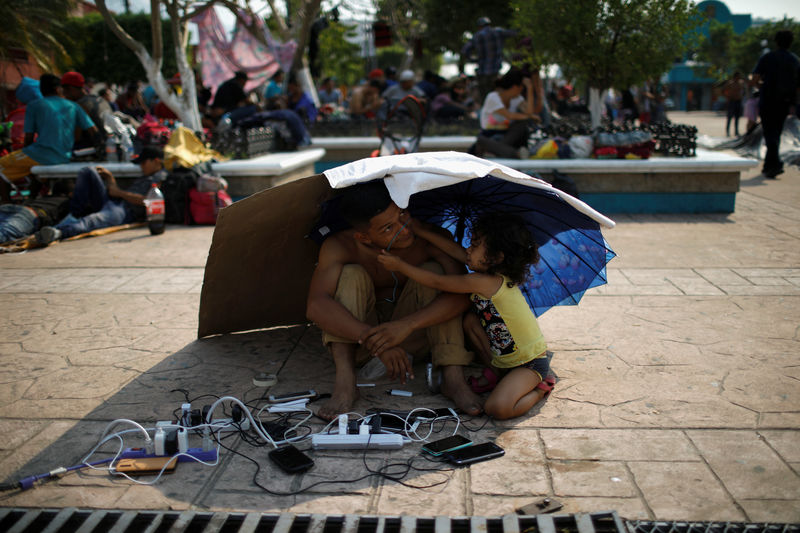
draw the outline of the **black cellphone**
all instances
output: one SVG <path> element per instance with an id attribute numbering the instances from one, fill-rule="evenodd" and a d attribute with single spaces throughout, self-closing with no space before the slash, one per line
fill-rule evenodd
<path id="1" fill-rule="evenodd" d="M 438 456 L 446 452 L 454 451 L 458 449 L 464 448 L 472 444 L 471 440 L 461 435 L 453 435 L 449 437 L 428 443 L 422 446 L 422 450 L 434 456 Z"/>
<path id="2" fill-rule="evenodd" d="M 270 459 L 283 470 L 288 473 L 298 473 L 303 472 L 313 467 L 314 461 L 309 457 L 292 445 L 287 445 L 271 450 L 268 455 Z"/>
<path id="3" fill-rule="evenodd" d="M 449 452 L 445 454 L 448 461 L 457 465 L 466 465 L 495 458 L 504 455 L 504 450 L 493 442 L 484 442 L 486 443 L 477 444 Z"/>

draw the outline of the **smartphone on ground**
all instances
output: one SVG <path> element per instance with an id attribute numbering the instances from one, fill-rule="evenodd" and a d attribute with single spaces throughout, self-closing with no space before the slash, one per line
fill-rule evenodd
<path id="1" fill-rule="evenodd" d="M 469 439 L 461 435 L 454 435 L 449 437 L 428 443 L 422 446 L 423 451 L 434 456 L 439 456 L 446 452 L 448 452 L 464 448 L 470 446 L 473 442 Z"/>
<path id="2" fill-rule="evenodd" d="M 269 452 L 268 456 L 274 463 L 287 473 L 293 474 L 303 472 L 313 467 L 314 461 L 309 457 L 292 445 L 287 445 L 275 449 Z"/>
<path id="3" fill-rule="evenodd" d="M 456 465 L 467 465 L 495 458 L 504 455 L 504 450 L 493 442 L 486 442 L 485 443 L 477 444 L 460 449 L 445 453 L 447 460 Z"/>

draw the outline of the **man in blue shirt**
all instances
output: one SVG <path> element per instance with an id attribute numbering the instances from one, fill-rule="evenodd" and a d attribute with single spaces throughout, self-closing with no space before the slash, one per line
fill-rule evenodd
<path id="1" fill-rule="evenodd" d="M 83 130 L 87 130 L 93 137 L 97 132 L 97 128 L 82 108 L 75 103 L 61 97 L 61 81 L 57 76 L 50 74 L 43 74 L 40 79 L 40 90 L 43 97 L 28 104 L 25 115 L 24 135 L 24 148 L 10 153 L 0 159 L 0 201 L 9 203 L 11 184 L 26 178 L 33 166 L 62 164 L 70 161 L 73 144 Z"/>
<path id="2" fill-rule="evenodd" d="M 783 165 L 779 155 L 779 145 L 784 122 L 789 112 L 797 104 L 797 90 L 800 83 L 800 61 L 796 55 L 789 51 L 794 36 L 790 30 L 782 30 L 776 33 L 775 39 L 778 49 L 770 52 L 761 57 L 753 71 L 753 83 L 760 86 L 759 112 L 761 119 L 764 140 L 767 150 L 762 171 L 762 175 L 768 178 L 774 178 L 783 172 Z"/>
<path id="3" fill-rule="evenodd" d="M 459 65 L 459 70 L 463 73 L 464 62 L 471 61 L 473 53 L 477 55 L 477 67 L 476 71 L 481 102 L 485 99 L 486 95 L 493 90 L 495 81 L 502 67 L 504 41 L 508 38 L 517 34 L 516 32 L 498 27 L 491 27 L 491 20 L 486 17 L 480 17 L 477 22 L 479 29 L 474 35 L 472 39 L 465 44 L 461 51 Z"/>

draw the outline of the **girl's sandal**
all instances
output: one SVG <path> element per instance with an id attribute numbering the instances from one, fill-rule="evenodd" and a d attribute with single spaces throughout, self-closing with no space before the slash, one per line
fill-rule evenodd
<path id="1" fill-rule="evenodd" d="M 471 377 L 468 378 L 468 383 L 472 391 L 477 394 L 492 391 L 497 385 L 498 377 L 490 368 L 486 367 L 483 371 L 483 376 L 486 380 L 486 384 L 479 383 L 479 378 Z"/>
<path id="2" fill-rule="evenodd" d="M 554 388 L 556 381 L 555 377 L 553 375 L 549 375 L 535 387 L 544 391 L 545 391 L 544 397 L 547 397 Z"/>

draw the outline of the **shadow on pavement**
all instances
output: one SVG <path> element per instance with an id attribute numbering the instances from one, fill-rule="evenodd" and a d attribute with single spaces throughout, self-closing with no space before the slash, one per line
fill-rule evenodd
<path id="1" fill-rule="evenodd" d="M 263 510 L 285 509 L 323 497 L 357 495 L 355 506 L 382 482 L 378 471 L 416 486 L 442 485 L 443 491 L 456 472 L 443 465 L 436 465 L 420 457 L 420 443 L 406 444 L 402 449 L 387 451 L 336 450 L 312 451 L 310 440 L 297 444 L 315 460 L 315 466 L 303 475 L 287 475 L 268 460 L 269 445 L 250 446 L 234 433 L 225 433 L 221 443 L 235 451 L 221 449 L 219 465 L 213 468 L 190 462 L 180 464 L 173 475 L 166 475 L 153 487 L 141 487 L 124 478 L 113 477 L 103 471 L 81 470 L 23 492 L 13 491 L 0 498 L 3 506 L 76 505 L 76 488 L 91 508 L 186 508 L 190 506 Z M 219 336 L 196 340 L 137 377 L 59 437 L 12 476 L 14 480 L 77 464 L 96 445 L 110 421 L 128 419 L 152 429 L 158 420 L 175 421 L 181 405 L 188 398 L 196 409 L 213 403 L 219 397 L 231 395 L 256 409 L 266 404 L 266 396 L 311 388 L 327 394 L 333 390 L 334 365 L 320 343 L 320 332 L 306 325 Z M 403 387 L 415 394 L 411 399 L 388 396 L 385 390 L 401 386 L 381 378 L 374 387 L 364 388 L 354 410 L 362 414 L 370 407 L 400 409 L 452 407 L 451 401 L 429 392 L 423 376 Z M 142 434 L 129 422 L 120 422 L 108 432 L 126 431 L 122 440 L 109 441 L 90 461 L 111 457 L 117 449 L 143 446 Z M 279 382 L 270 389 L 253 386 L 253 376 L 262 372 L 277 374 Z M 321 430 L 326 424 L 314 416 L 298 428 L 300 435 Z M 442 437 L 452 434 L 455 422 L 436 426 Z M 230 402 L 215 411 L 214 418 L 230 417 Z M 189 447 L 202 447 L 202 436 L 190 435 Z M 480 441 L 495 438 L 490 422 Z M 424 376 L 424 361 L 415 363 L 416 375 Z M 482 417 L 466 425 L 476 429 L 487 420 Z M 303 493 L 283 496 L 264 492 L 256 483 L 276 493 Z M 262 419 L 266 421 L 282 416 L 264 412 Z M 417 470 L 406 467 L 411 458 Z"/>

